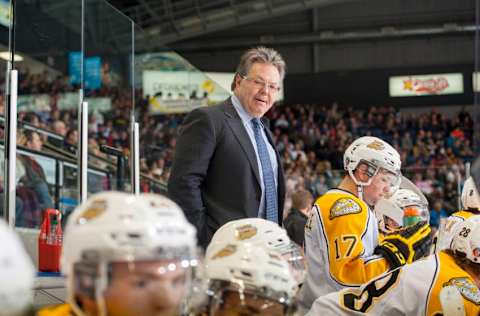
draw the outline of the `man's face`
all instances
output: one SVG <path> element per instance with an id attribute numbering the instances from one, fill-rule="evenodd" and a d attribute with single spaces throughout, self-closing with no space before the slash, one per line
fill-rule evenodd
<path id="1" fill-rule="evenodd" d="M 35 133 L 33 133 L 32 136 L 32 140 L 28 142 L 28 148 L 39 151 L 41 151 L 43 144 L 39 134 Z"/>
<path id="2" fill-rule="evenodd" d="M 124 262 L 112 264 L 112 270 L 110 283 L 104 295 L 109 316 L 169 316 L 178 314 L 178 308 L 185 296 L 187 291 L 186 284 L 186 271 L 182 268 L 178 262 L 158 261 L 153 262 L 137 262 L 133 264 Z M 173 264 L 177 268 L 173 269 Z"/>
<path id="3" fill-rule="evenodd" d="M 283 316 L 285 309 L 283 305 L 277 302 L 246 293 L 242 294 L 234 291 L 229 291 L 223 294 L 223 304 L 218 309 L 214 311 L 212 315 L 217 316 L 249 316 L 260 315 L 279 316 Z"/>
<path id="4" fill-rule="evenodd" d="M 236 80 L 236 84 L 234 92 L 247 112 L 253 117 L 260 118 L 271 108 L 277 97 L 278 91 L 268 87 L 271 85 L 280 86 L 280 74 L 276 67 L 271 64 L 265 63 L 254 63 L 251 67 L 245 79 L 237 74 L 235 80 Z M 263 84 L 258 84 L 262 82 Z"/>
<path id="5" fill-rule="evenodd" d="M 387 197 L 388 195 L 393 193 L 392 190 L 393 185 L 396 181 L 396 176 L 393 174 L 381 168 L 376 175 L 374 175 L 370 184 L 370 185 L 364 187 L 363 199 L 364 199 L 366 203 L 372 206 L 376 205 L 378 201 L 382 199 Z"/>

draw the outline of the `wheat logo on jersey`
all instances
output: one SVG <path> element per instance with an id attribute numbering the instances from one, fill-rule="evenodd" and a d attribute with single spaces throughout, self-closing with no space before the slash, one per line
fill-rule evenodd
<path id="1" fill-rule="evenodd" d="M 460 277 L 462 278 L 454 278 L 447 282 L 444 286 L 451 285 L 455 286 L 461 294 L 464 297 L 468 300 L 478 305 L 480 305 L 480 292 L 476 285 L 471 282 L 468 278 L 464 278 Z"/>
<path id="2" fill-rule="evenodd" d="M 352 199 L 348 198 L 339 198 L 334 204 L 330 210 L 330 214 L 329 218 L 332 219 L 336 217 L 337 217 L 350 214 L 359 213 L 361 212 L 361 207 L 357 202 Z"/>
<path id="3" fill-rule="evenodd" d="M 230 256 L 234 254 L 237 250 L 237 247 L 234 245 L 227 245 L 227 246 L 218 251 L 212 258 L 212 260 L 213 260 Z"/>
<path id="4" fill-rule="evenodd" d="M 385 147 L 384 143 L 377 140 L 374 141 L 367 145 L 368 148 L 380 151 L 385 149 Z"/>
<path id="5" fill-rule="evenodd" d="M 83 224 L 99 216 L 103 213 L 104 213 L 107 207 L 107 205 L 106 200 L 102 199 L 98 199 L 93 201 L 92 202 L 89 206 L 79 217 L 76 223 Z"/>
<path id="6" fill-rule="evenodd" d="M 236 228 L 235 235 L 237 240 L 245 240 L 251 238 L 257 234 L 257 228 L 254 226 L 250 224 L 245 224 L 247 225 L 243 225 Z"/>

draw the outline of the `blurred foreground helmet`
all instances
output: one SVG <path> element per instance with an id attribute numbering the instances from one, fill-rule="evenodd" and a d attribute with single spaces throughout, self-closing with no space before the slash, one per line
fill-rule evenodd
<path id="1" fill-rule="evenodd" d="M 0 249 L 0 316 L 10 316 L 21 315 L 32 307 L 34 278 L 35 278 L 35 269 L 19 238 L 16 234 L 4 221 L 0 219 L 0 238 L 1 242 Z"/>
<path id="2" fill-rule="evenodd" d="M 94 195 L 76 209 L 69 218 L 65 231 L 62 259 L 62 268 L 68 279 L 69 301 L 77 315 L 88 315 L 93 314 L 84 309 L 85 301 L 94 302 L 97 314 L 110 316 L 123 315 L 168 315 L 178 308 L 188 295 L 193 283 L 194 270 L 198 265 L 198 255 L 195 229 L 185 218 L 181 209 L 173 202 L 165 197 L 148 194 L 139 196 L 118 192 L 105 192 Z"/>
<path id="3" fill-rule="evenodd" d="M 277 224 L 267 220 L 259 218 L 246 218 L 229 222 L 225 224 L 216 231 L 206 251 L 206 256 L 211 255 L 212 249 L 216 249 L 218 244 L 224 245 L 225 243 L 244 242 L 261 247 L 269 251 L 275 251 L 287 261 L 298 284 L 303 282 L 305 275 L 305 263 L 302 249 L 288 237 L 286 230 L 281 227 Z"/>
<path id="4" fill-rule="evenodd" d="M 288 315 L 294 307 L 294 300 L 298 287 L 297 283 L 287 262 L 274 251 L 270 251 L 256 245 L 237 241 L 232 243 L 217 244 L 210 249 L 210 255 L 206 256 L 205 263 L 206 275 L 209 281 L 209 288 L 210 302 L 207 309 L 207 315 L 215 316 L 226 315 L 232 316 L 251 315 Z"/>

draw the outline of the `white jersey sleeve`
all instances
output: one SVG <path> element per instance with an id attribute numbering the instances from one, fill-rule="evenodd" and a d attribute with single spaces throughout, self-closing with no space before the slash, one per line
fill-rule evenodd
<path id="1" fill-rule="evenodd" d="M 352 288 L 329 294 L 319 298 L 315 301 L 310 310 L 306 315 L 310 316 L 327 315 L 371 315 L 375 316 L 386 315 L 404 315 L 421 316 L 425 315 L 428 302 L 429 292 L 433 285 L 438 265 L 437 256 L 433 255 L 424 260 L 418 261 L 413 264 L 398 268 L 379 277 L 364 285 L 360 288 Z"/>

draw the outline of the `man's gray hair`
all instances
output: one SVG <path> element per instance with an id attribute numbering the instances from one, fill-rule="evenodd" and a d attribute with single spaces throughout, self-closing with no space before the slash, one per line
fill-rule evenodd
<path id="1" fill-rule="evenodd" d="M 236 74 L 231 85 L 232 92 L 236 87 L 235 81 L 237 74 L 242 76 L 246 76 L 254 63 L 261 63 L 270 64 L 276 67 L 280 75 L 281 82 L 283 81 L 285 74 L 286 64 L 283 58 L 276 50 L 262 46 L 257 47 L 247 50 L 241 57 L 238 65 L 236 70 Z"/>

